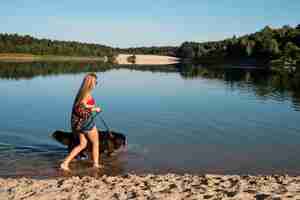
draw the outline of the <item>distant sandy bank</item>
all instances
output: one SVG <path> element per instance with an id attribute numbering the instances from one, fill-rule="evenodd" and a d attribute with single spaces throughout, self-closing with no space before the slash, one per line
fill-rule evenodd
<path id="1" fill-rule="evenodd" d="M 45 55 L 35 55 L 31 54 L 11 53 L 0 53 L 0 62 L 37 62 L 41 61 L 58 62 L 72 61 L 77 62 L 108 62 L 108 58 L 106 56 L 102 57 L 98 57 L 76 56 L 67 56 Z M 136 54 L 135 64 L 140 65 L 166 65 L 175 64 L 179 62 L 179 58 L 175 57 L 168 56 L 150 55 Z M 125 65 L 134 64 L 130 62 L 128 62 L 128 58 L 133 55 L 131 54 L 119 54 L 116 58 L 116 64 Z"/>
<path id="2" fill-rule="evenodd" d="M 135 56 L 136 56 L 135 64 L 140 65 L 164 65 L 175 64 L 179 62 L 179 58 L 175 57 L 167 56 L 149 55 L 136 54 Z M 132 56 L 132 54 L 119 54 L 116 59 L 117 63 L 122 65 L 123 64 L 133 64 L 129 62 L 128 61 L 128 57 Z"/>

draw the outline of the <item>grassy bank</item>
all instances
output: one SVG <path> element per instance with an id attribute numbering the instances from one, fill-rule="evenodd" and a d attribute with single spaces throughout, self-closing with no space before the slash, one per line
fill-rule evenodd
<path id="1" fill-rule="evenodd" d="M 46 55 L 38 55 L 28 54 L 8 53 L 4 53 L 0 54 L 0 62 L 39 62 L 43 61 L 52 62 L 59 62 L 72 61 L 76 62 L 89 61 L 106 62 L 107 61 L 107 57 L 93 57 L 73 56 L 66 56 Z"/>

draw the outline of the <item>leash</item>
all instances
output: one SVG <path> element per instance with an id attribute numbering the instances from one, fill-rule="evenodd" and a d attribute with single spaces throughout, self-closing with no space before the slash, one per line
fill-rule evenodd
<path id="1" fill-rule="evenodd" d="M 110 129 L 107 124 L 103 118 L 100 114 L 101 113 L 96 112 L 98 113 L 92 114 L 91 119 L 87 124 L 86 123 L 84 127 L 89 127 L 93 121 L 94 121 L 96 117 L 99 117 L 107 130 L 108 134 L 110 131 Z"/>
<path id="2" fill-rule="evenodd" d="M 108 132 L 110 132 L 110 129 L 105 121 L 101 115 L 96 115 L 98 116 L 99 116 L 99 117 L 104 125 Z"/>
<path id="3" fill-rule="evenodd" d="M 112 137 L 113 137 L 110 131 L 110 129 L 105 121 L 101 115 L 97 115 L 101 120 L 107 130 L 107 132 L 108 133 L 104 134 L 103 135 L 104 140 L 103 138 L 103 144 L 106 148 L 104 149 L 109 149 L 109 145 L 110 146 L 108 142 L 109 138 Z"/>

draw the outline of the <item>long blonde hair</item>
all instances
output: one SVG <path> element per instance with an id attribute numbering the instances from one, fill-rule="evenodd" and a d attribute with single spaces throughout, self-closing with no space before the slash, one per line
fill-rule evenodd
<path id="1" fill-rule="evenodd" d="M 93 87 L 93 79 L 96 79 L 97 81 L 97 77 L 96 73 L 90 73 L 86 75 L 83 80 L 81 86 L 78 91 L 78 92 L 74 101 L 73 107 L 72 111 L 73 110 L 75 106 L 79 103 L 92 91 Z"/>

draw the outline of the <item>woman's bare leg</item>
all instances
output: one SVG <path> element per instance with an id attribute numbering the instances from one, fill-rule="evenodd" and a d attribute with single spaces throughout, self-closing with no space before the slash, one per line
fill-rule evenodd
<path id="1" fill-rule="evenodd" d="M 79 132 L 79 136 L 80 144 L 73 149 L 69 154 L 61 165 L 60 164 L 61 169 L 66 170 L 70 170 L 69 168 L 69 164 L 71 161 L 72 160 L 85 148 L 86 148 L 87 144 L 87 140 L 84 134 L 80 133 Z"/>
<path id="2" fill-rule="evenodd" d="M 87 135 L 87 137 L 90 141 L 92 144 L 92 156 L 94 163 L 94 167 L 99 167 L 99 141 L 98 132 L 96 128 L 93 128 Z"/>

